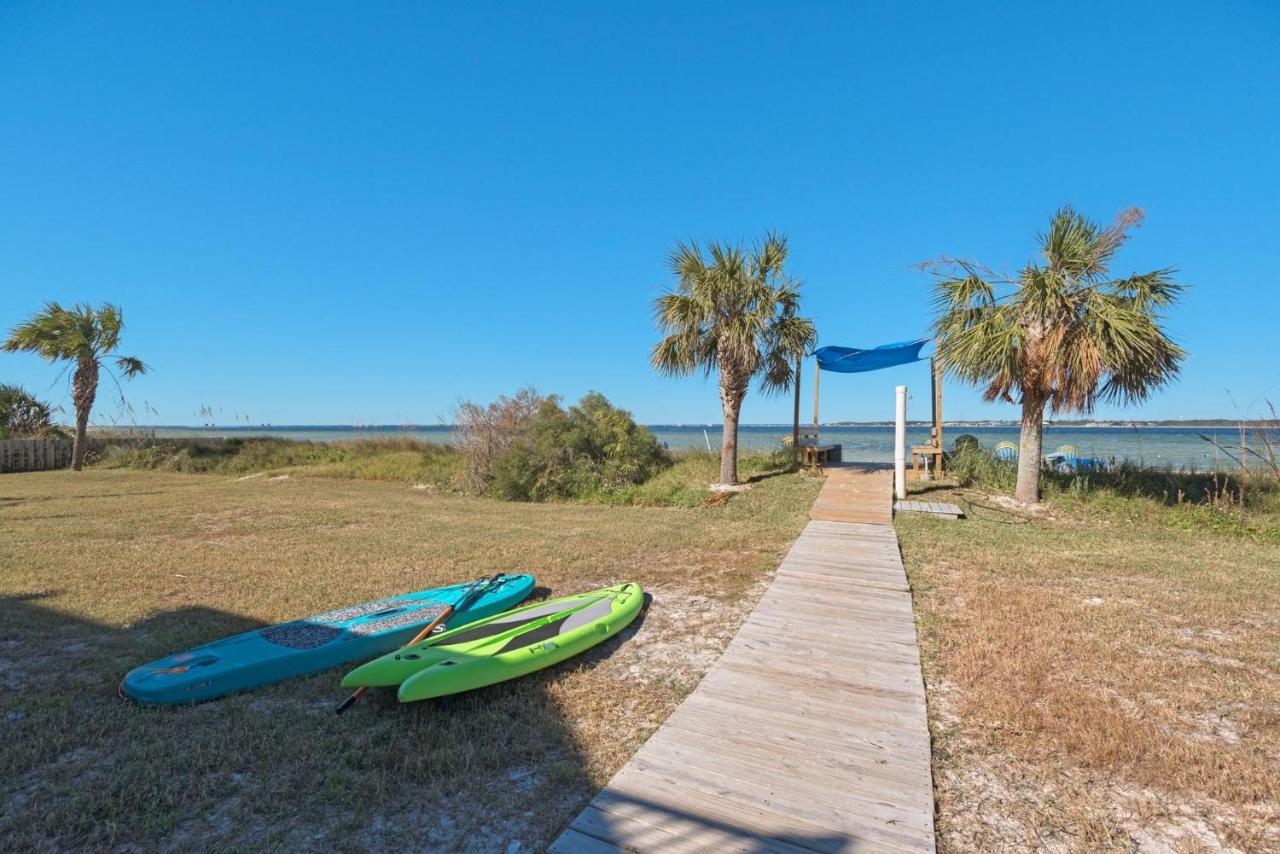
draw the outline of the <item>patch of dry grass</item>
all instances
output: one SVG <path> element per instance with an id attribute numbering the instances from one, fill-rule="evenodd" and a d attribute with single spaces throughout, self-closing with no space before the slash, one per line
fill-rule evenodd
<path id="1" fill-rule="evenodd" d="M 933 734 L 941 848 L 954 851 L 1036 848 L 1089 851 L 1165 845 L 1167 850 L 1280 849 L 1280 550 L 1262 538 L 1241 538 L 1231 529 L 1182 530 L 1162 518 L 1183 512 L 1140 499 L 1083 501 L 1064 496 L 1031 521 L 980 509 L 964 523 L 903 516 L 897 523 L 920 625 Z M 1274 517 L 1246 520 L 1265 529 L 1276 525 Z"/>
<path id="2" fill-rule="evenodd" d="M 354 848 L 388 844 L 468 850 L 538 850 L 687 695 L 731 636 L 804 521 L 818 483 L 793 475 L 768 478 L 722 507 L 702 509 L 511 503 L 440 495 L 398 484 L 316 478 L 227 477 L 99 469 L 0 477 L 0 685 L 0 833 L 12 848 Z M 115 685 L 128 668 L 170 652 L 232 633 L 341 605 L 496 572 L 533 571 L 547 594 L 565 594 L 626 580 L 639 581 L 655 598 L 643 621 L 590 653 L 527 678 L 444 701 L 400 706 L 387 694 L 372 695 L 341 719 L 333 715 L 340 669 L 191 707 L 146 710 L 115 697 Z"/>

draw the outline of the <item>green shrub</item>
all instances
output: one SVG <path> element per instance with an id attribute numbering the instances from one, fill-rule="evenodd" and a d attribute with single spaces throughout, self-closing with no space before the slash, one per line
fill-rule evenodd
<path id="1" fill-rule="evenodd" d="M 645 482 L 672 464 L 669 456 L 647 428 L 637 425 L 629 413 L 610 404 L 603 395 L 593 391 L 565 411 L 555 395 L 541 400 L 536 410 L 514 428 L 502 451 L 489 464 L 488 492 L 509 500 L 541 501 L 550 498 L 589 498 L 607 496 Z"/>
<path id="2" fill-rule="evenodd" d="M 0 439 L 17 438 L 64 438 L 67 434 L 53 423 L 53 408 L 17 385 L 0 384 Z"/>

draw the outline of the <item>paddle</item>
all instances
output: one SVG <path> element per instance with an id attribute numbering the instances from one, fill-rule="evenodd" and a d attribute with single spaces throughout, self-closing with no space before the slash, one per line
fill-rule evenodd
<path id="1" fill-rule="evenodd" d="M 455 605 L 449 606 L 411 640 L 400 648 L 403 649 L 409 647 L 422 641 L 434 632 L 438 626 L 442 626 L 451 616 L 464 611 L 476 602 L 480 596 L 503 577 L 502 572 L 490 577 L 482 577 L 473 583 Z M 340 715 L 353 705 L 368 690 L 367 686 L 359 688 L 335 708 L 335 714 Z"/>

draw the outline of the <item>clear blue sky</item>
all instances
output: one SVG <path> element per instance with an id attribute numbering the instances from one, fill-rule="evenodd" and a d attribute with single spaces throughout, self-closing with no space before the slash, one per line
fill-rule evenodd
<path id="1" fill-rule="evenodd" d="M 597 388 L 647 422 L 717 422 L 720 410 L 713 384 L 656 378 L 646 360 L 655 338 L 648 304 L 669 281 L 663 260 L 678 237 L 746 239 L 777 228 L 792 238 L 791 271 L 805 281 L 805 304 L 826 344 L 869 346 L 925 333 L 929 319 L 929 280 L 911 265 L 947 252 L 1011 269 L 1027 261 L 1050 212 L 1067 201 L 1102 220 L 1136 204 L 1149 219 L 1120 257 L 1118 273 L 1174 265 L 1194 287 L 1169 324 L 1191 355 L 1179 384 L 1130 414 L 1151 417 L 1233 415 L 1227 391 L 1248 411 L 1280 395 L 1280 286 L 1280 4 L 1270 2 L 1005 4 L 565 3 L 7 3 L 0 9 L 0 326 L 5 330 L 49 299 L 119 302 L 126 312 L 125 352 L 143 357 L 154 371 L 126 388 L 142 423 L 199 423 L 198 407 L 262 423 L 436 423 L 460 396 L 484 400 L 527 384 L 572 397 Z M 864 376 L 824 376 L 824 419 L 891 418 L 893 384 L 911 384 L 924 414 L 928 370 L 922 364 Z M 65 378 L 33 357 L 0 355 L 0 377 L 65 402 Z M 1012 408 L 983 405 L 974 390 L 948 388 L 951 417 L 1010 417 Z M 789 421 L 790 401 L 750 396 L 746 422 Z M 98 421 L 114 412 L 107 379 Z"/>

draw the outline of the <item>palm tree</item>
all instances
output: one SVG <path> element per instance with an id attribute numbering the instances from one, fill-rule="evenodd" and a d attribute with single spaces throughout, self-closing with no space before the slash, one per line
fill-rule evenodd
<path id="1" fill-rule="evenodd" d="M 0 349 L 10 352 L 32 352 L 50 362 L 69 361 L 77 365 L 72 379 L 72 398 L 76 413 L 76 428 L 73 450 L 72 468 L 78 472 L 83 468 L 88 421 L 96 395 L 100 370 L 104 359 L 112 356 L 118 345 L 123 325 L 122 315 L 118 307 L 105 303 L 96 308 L 88 304 L 77 304 L 69 308 L 50 301 L 43 310 L 14 328 Z M 127 379 L 146 372 L 146 366 L 135 357 L 115 356 L 116 366 Z"/>
<path id="2" fill-rule="evenodd" d="M 1048 232 L 1039 236 L 1044 263 L 1030 263 L 1013 279 L 1003 278 L 975 263 L 946 259 L 931 265 L 937 274 L 935 329 L 938 355 L 946 372 L 968 382 L 986 386 L 984 398 L 1021 403 L 1021 436 L 1015 498 L 1026 503 L 1038 502 L 1045 405 L 1055 412 L 1090 412 L 1099 400 L 1123 404 L 1138 403 L 1175 378 L 1185 354 L 1162 329 L 1163 314 L 1184 288 L 1167 268 L 1113 279 L 1108 269 L 1118 249 L 1145 217 L 1141 209 L 1124 210 L 1108 228 L 1099 226 L 1068 206 L 1053 215 Z"/>
<path id="3" fill-rule="evenodd" d="M 680 376 L 718 371 L 724 423 L 721 456 L 720 484 L 731 485 L 737 483 L 737 435 L 740 410 L 753 377 L 764 394 L 784 392 L 797 380 L 795 364 L 814 344 L 817 336 L 811 319 L 799 317 L 799 284 L 783 272 L 788 250 L 786 237 L 770 233 L 748 252 L 742 246 L 711 243 L 708 260 L 697 243 L 678 243 L 667 263 L 678 281 L 674 289 L 654 300 L 655 318 L 659 331 L 667 335 L 652 349 L 651 364 L 661 374 Z"/>
<path id="4" fill-rule="evenodd" d="M 65 436 L 53 422 L 53 411 L 51 407 L 18 385 L 0 384 L 0 439 L 11 438 L 37 438 L 57 436 Z"/>

